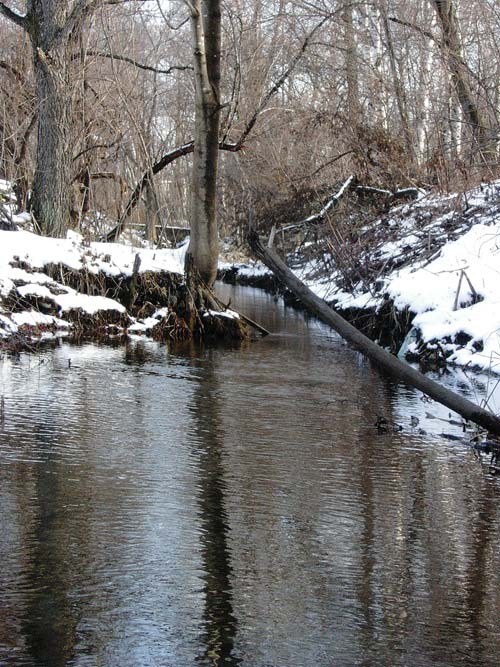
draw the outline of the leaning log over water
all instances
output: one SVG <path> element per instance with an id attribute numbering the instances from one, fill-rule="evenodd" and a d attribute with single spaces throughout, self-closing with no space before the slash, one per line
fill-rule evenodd
<path id="1" fill-rule="evenodd" d="M 257 233 L 253 231 L 248 236 L 249 245 L 255 254 L 305 306 L 313 314 L 331 327 L 350 344 L 388 373 L 397 379 L 420 390 L 433 399 L 494 434 L 500 435 L 500 418 L 430 379 L 409 365 L 391 354 L 372 341 L 345 320 L 300 281 L 273 250 L 264 246 L 260 240 Z"/>

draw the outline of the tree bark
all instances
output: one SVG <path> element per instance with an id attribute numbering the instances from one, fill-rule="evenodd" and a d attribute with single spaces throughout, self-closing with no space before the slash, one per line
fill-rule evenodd
<path id="1" fill-rule="evenodd" d="M 98 4 L 89 0 L 28 0 L 26 16 L 19 15 L 0 2 L 0 13 L 27 32 L 32 45 L 37 103 L 38 135 L 35 172 L 30 205 L 31 210 L 41 232 L 48 235 L 63 236 L 69 224 L 71 200 L 73 134 L 73 109 L 71 63 L 71 50 L 78 41 L 78 35 L 86 14 Z"/>
<path id="2" fill-rule="evenodd" d="M 38 135 L 35 173 L 30 204 L 31 211 L 43 235 L 64 236 L 70 220 L 73 146 L 74 132 L 72 77 L 72 61 L 71 52 L 78 43 L 78 36 L 85 13 L 86 2 L 82 0 L 72 5 L 68 0 L 32 0 L 28 3 L 27 28 L 33 48 L 36 94 L 38 105 Z"/>
<path id="3" fill-rule="evenodd" d="M 38 102 L 38 135 L 35 173 L 30 204 L 31 211 L 43 235 L 64 236 L 67 229 L 70 217 L 72 171 L 73 127 L 71 87 L 67 61 L 63 49 L 51 52 L 50 56 L 43 50 L 33 44 L 36 91 Z"/>
<path id="4" fill-rule="evenodd" d="M 195 132 L 193 158 L 191 210 L 191 231 L 190 242 L 186 256 L 186 270 L 188 277 L 191 273 L 208 285 L 212 285 L 216 278 L 218 257 L 218 237 L 216 207 L 216 196 L 219 142 L 220 108 L 219 96 L 220 78 L 221 18 L 220 0 L 195 0 L 190 4 L 195 78 Z"/>
<path id="5" fill-rule="evenodd" d="M 334 311 L 302 283 L 276 254 L 262 244 L 256 232 L 251 232 L 248 241 L 254 253 L 283 283 L 291 291 L 301 300 L 310 312 L 330 326 L 350 344 L 375 363 L 383 370 L 399 380 L 420 390 L 430 397 L 473 422 L 495 434 L 500 436 L 500 418 L 440 385 L 422 374 L 406 363 L 389 353 L 365 336 Z"/>

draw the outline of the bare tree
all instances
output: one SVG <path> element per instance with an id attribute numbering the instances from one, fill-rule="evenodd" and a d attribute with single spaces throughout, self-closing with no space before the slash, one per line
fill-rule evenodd
<path id="1" fill-rule="evenodd" d="M 482 111 L 476 95 L 473 92 L 470 81 L 470 70 L 464 61 L 454 0 L 432 0 L 433 4 L 442 27 L 443 39 L 449 68 L 458 100 L 460 104 L 464 118 L 467 123 L 480 151 L 486 156 L 490 157 L 496 153 L 496 142 L 492 136 L 492 132 L 487 117 Z"/>

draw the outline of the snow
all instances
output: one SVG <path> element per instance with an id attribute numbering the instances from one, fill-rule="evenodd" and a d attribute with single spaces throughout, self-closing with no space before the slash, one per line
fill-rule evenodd
<path id="1" fill-rule="evenodd" d="M 48 237 L 42 237 L 26 231 L 0 231 L 0 279 L 2 278 L 6 267 L 14 260 L 25 262 L 34 268 L 40 269 L 49 264 L 62 264 L 70 269 L 80 270 L 84 268 L 95 274 L 102 272 L 114 276 L 122 274 L 131 276 L 135 258 L 138 253 L 141 261 L 139 271 L 163 271 L 182 274 L 186 246 L 176 249 L 158 249 L 138 248 L 118 243 L 86 243 L 82 236 L 74 232 L 68 232 L 68 239 L 56 239 Z"/>
<path id="2" fill-rule="evenodd" d="M 397 229 L 405 236 L 385 241 L 377 250 L 377 256 L 385 261 L 408 255 L 409 261 L 401 268 L 396 268 L 383 278 L 381 287 L 374 293 L 361 284 L 351 293 L 338 287 L 340 272 L 333 272 L 327 280 L 313 278 L 315 267 L 314 261 L 302 269 L 297 275 L 319 296 L 334 303 L 338 308 L 377 308 L 387 296 L 400 311 L 407 308 L 415 315 L 413 325 L 421 340 L 427 343 L 437 342 L 447 354 L 449 363 L 500 373 L 500 217 L 500 181 L 478 187 L 466 193 L 429 197 L 420 197 L 416 202 L 397 207 L 384 222 L 386 229 Z M 454 220 L 459 208 L 466 213 L 467 224 L 456 228 L 447 243 L 429 260 L 423 261 L 419 254 L 411 255 L 412 248 L 428 235 L 430 243 L 433 235 L 444 234 L 450 221 Z M 373 228 L 383 224 L 380 220 L 373 223 Z M 410 351 L 416 343 L 410 343 Z"/>
<path id="3" fill-rule="evenodd" d="M 263 276 L 269 274 L 269 270 L 262 262 L 258 261 L 255 261 L 247 263 L 239 263 L 235 264 L 230 262 L 219 262 L 219 269 L 224 270 L 228 270 L 236 267 L 238 271 L 238 275 L 249 277 Z"/>
<path id="4" fill-rule="evenodd" d="M 53 316 L 43 314 L 34 310 L 26 311 L 18 313 L 13 313 L 11 317 L 12 321 L 19 327 L 26 325 L 33 327 L 36 326 L 56 326 L 65 328 L 69 327 L 69 323 Z"/>
<path id="5" fill-rule="evenodd" d="M 75 270 L 85 269 L 93 274 L 103 273 L 109 276 L 132 275 L 136 255 L 140 257 L 139 272 L 152 271 L 182 274 L 186 245 L 176 249 L 161 249 L 139 248 L 117 243 L 87 243 L 82 236 L 74 232 L 69 232 L 66 240 L 39 236 L 27 231 L 0 231 L 0 298 L 12 297 L 16 300 L 25 298 L 37 300 L 57 309 L 58 317 L 40 312 L 31 308 L 20 312 L 8 313 L 0 302 L 0 338 L 5 338 L 17 332 L 20 327 L 53 327 L 66 329 L 72 325 L 62 318 L 70 310 L 80 310 L 90 315 L 103 311 L 115 311 L 121 314 L 126 312 L 125 307 L 117 301 L 103 296 L 90 296 L 79 292 L 51 278 L 44 270 L 50 264 L 60 265 Z M 136 331 L 147 332 L 165 314 L 158 310 L 153 317 L 136 323 Z M 8 191 L 8 184 L 0 180 L 0 191 Z M 41 337 L 46 334 L 41 330 L 34 333 Z"/>
<path id="6" fill-rule="evenodd" d="M 320 270 L 323 266 L 320 261 L 311 261 L 297 273 L 318 296 L 332 302 L 341 309 L 353 308 L 360 309 L 377 308 L 388 296 L 399 310 L 409 309 L 414 315 L 412 335 L 408 339 L 408 350 L 415 349 L 417 339 L 430 344 L 439 343 L 454 365 L 500 372 L 500 181 L 484 185 L 465 193 L 434 196 L 422 195 L 414 202 L 394 208 L 389 215 L 371 224 L 383 240 L 376 248 L 376 257 L 391 268 L 379 278 L 376 290 L 360 282 L 351 292 L 341 287 L 341 269 L 335 270 L 325 279 Z M 110 310 L 125 313 L 124 305 L 106 297 L 85 295 L 49 277 L 44 271 L 48 264 L 60 264 L 68 268 L 115 276 L 132 274 L 136 255 L 140 257 L 139 271 L 161 271 L 182 274 L 186 248 L 159 250 L 121 244 L 89 243 L 79 234 L 70 231 L 66 240 L 41 237 L 26 231 L 0 231 L 0 338 L 10 336 L 24 326 L 68 329 L 64 314 L 75 308 L 90 314 Z M 163 309 L 142 320 L 133 320 L 128 328 L 129 334 L 148 334 L 168 312 Z M 10 314 L 1 301 L 14 293 L 32 304 L 26 311 Z M 431 250 L 434 237 L 447 233 L 448 241 L 425 259 L 415 249 L 428 239 Z M 269 273 L 263 264 L 255 262 L 237 266 L 241 275 L 254 277 Z M 56 306 L 57 316 L 40 313 L 33 308 L 33 300 L 46 301 Z M 0 180 L 0 192 L 8 194 L 10 184 Z M 235 317 L 235 313 L 227 312 L 222 316 Z"/>
<path id="7" fill-rule="evenodd" d="M 133 325 L 129 326 L 127 330 L 129 334 L 148 334 L 163 318 L 167 316 L 169 312 L 167 308 L 162 308 L 155 311 L 152 316 L 136 321 Z"/>
<path id="8" fill-rule="evenodd" d="M 208 310 L 202 314 L 205 317 L 211 316 L 214 317 L 220 317 L 230 319 L 239 319 L 240 315 L 236 312 L 228 309 L 226 311 L 220 312 L 222 311 Z"/>

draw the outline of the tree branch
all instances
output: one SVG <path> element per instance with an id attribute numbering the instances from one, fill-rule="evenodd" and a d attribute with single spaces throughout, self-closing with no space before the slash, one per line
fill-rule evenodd
<path id="1" fill-rule="evenodd" d="M 416 24 L 405 21 L 392 16 L 387 18 L 388 20 L 399 25 L 410 28 L 415 31 L 419 33 L 432 41 L 436 42 L 441 49 L 442 45 L 438 37 L 437 37 L 431 32 L 422 28 Z"/>
<path id="2" fill-rule="evenodd" d="M 194 149 L 194 142 L 191 141 L 168 152 L 149 168 L 144 173 L 136 185 L 116 225 L 107 233 L 103 239 L 108 242 L 112 241 L 116 241 L 125 228 L 126 221 L 138 203 L 145 187 L 152 177 L 178 158 L 192 153 Z M 219 149 L 231 152 L 238 152 L 242 147 L 237 143 L 219 143 Z"/>
<path id="3" fill-rule="evenodd" d="M 279 229 L 276 231 L 283 232 L 288 231 L 302 226 L 306 224 L 315 224 L 322 223 L 330 209 L 337 206 L 342 196 L 346 193 L 353 183 L 355 179 L 354 175 L 350 175 L 343 183 L 336 193 L 328 200 L 319 213 L 314 214 L 299 222 Z"/>
<path id="4" fill-rule="evenodd" d="M 266 93 L 252 116 L 248 122 L 237 143 L 241 147 L 245 140 L 252 130 L 259 116 L 265 109 L 272 98 L 280 89 L 295 69 L 302 57 L 315 33 L 330 19 L 332 15 L 328 14 L 311 30 L 305 38 L 298 53 L 293 58 L 290 64 L 285 71 Z"/>
<path id="5" fill-rule="evenodd" d="M 157 74 L 163 74 L 167 75 L 172 73 L 175 70 L 191 70 L 194 68 L 189 65 L 174 65 L 165 70 L 157 68 L 137 62 L 133 59 L 123 55 L 116 54 L 98 51 L 96 50 L 83 50 L 78 54 L 74 54 L 73 59 L 77 58 L 80 55 L 87 55 L 93 57 L 98 57 L 121 61 L 132 65 L 140 69 L 153 72 Z"/>
<path id="6" fill-rule="evenodd" d="M 75 5 L 62 28 L 58 32 L 54 41 L 59 44 L 63 43 L 76 28 L 80 22 L 84 19 L 88 11 L 96 8 L 101 4 L 103 4 L 103 0 L 79 0 Z"/>
<path id="7" fill-rule="evenodd" d="M 5 61 L 3 60 L 1 61 L 0 62 L 0 69 L 3 69 L 18 81 L 20 82 L 23 81 L 23 76 L 19 70 Z"/>

